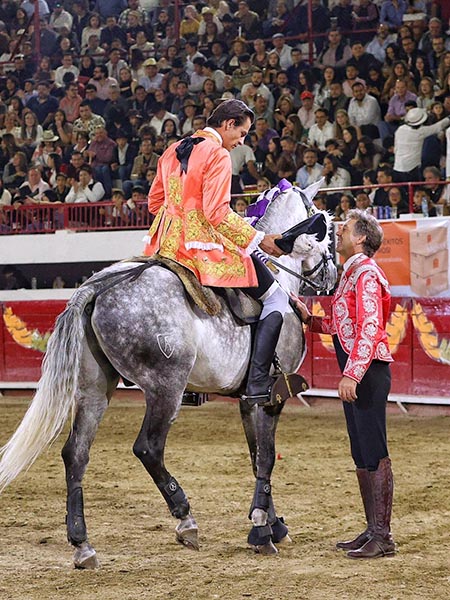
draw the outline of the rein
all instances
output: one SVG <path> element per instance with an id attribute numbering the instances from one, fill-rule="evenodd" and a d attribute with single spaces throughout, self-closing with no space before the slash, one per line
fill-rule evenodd
<path id="1" fill-rule="evenodd" d="M 272 264 L 278 268 L 283 270 L 293 276 L 305 283 L 309 286 L 316 290 L 320 290 L 322 288 L 317 284 L 311 280 L 290 269 L 271 257 L 269 257 L 265 261 Z M 332 257 L 323 257 L 321 261 L 315 267 L 306 273 L 309 274 L 314 273 L 320 265 L 324 263 L 324 261 L 329 259 Z"/>

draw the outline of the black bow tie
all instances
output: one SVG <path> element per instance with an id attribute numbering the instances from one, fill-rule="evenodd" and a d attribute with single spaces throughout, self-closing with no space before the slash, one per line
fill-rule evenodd
<path id="1" fill-rule="evenodd" d="M 198 137 L 187 137 L 180 143 L 176 149 L 176 154 L 177 158 L 181 164 L 181 173 L 187 173 L 188 163 L 193 147 L 204 140 L 206 138 Z"/>

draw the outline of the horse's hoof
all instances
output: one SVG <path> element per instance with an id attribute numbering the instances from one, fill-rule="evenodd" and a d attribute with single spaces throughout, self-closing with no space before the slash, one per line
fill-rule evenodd
<path id="1" fill-rule="evenodd" d="M 255 553 L 267 556 L 271 555 L 275 555 L 278 554 L 278 550 L 271 540 L 268 540 L 270 541 L 263 545 L 255 545 L 251 546 Z"/>
<path id="2" fill-rule="evenodd" d="M 101 566 L 100 565 L 95 551 L 92 547 L 88 542 L 83 542 L 80 546 L 75 548 L 74 556 L 73 557 L 74 565 L 76 569 L 88 569 L 92 570 L 97 569 Z"/>
<path id="3" fill-rule="evenodd" d="M 292 540 L 288 534 L 288 528 L 284 521 L 283 517 L 277 517 L 276 521 L 271 525 L 272 529 L 272 541 L 277 545 L 286 544 L 292 542 Z"/>
<path id="4" fill-rule="evenodd" d="M 198 533 L 198 529 L 192 528 L 194 529 L 187 529 L 182 531 L 176 530 L 176 541 L 184 546 L 189 549 L 199 551 Z"/>
<path id="5" fill-rule="evenodd" d="M 283 545 L 287 545 L 292 543 L 292 538 L 288 535 L 287 535 L 278 541 L 276 541 L 276 545 L 278 546 Z"/>

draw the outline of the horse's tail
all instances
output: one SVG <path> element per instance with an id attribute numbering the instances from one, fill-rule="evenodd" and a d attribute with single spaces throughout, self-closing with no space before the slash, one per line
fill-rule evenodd
<path id="1" fill-rule="evenodd" d="M 55 440 L 62 430 L 70 412 L 73 421 L 83 347 L 84 332 L 83 317 L 84 309 L 94 295 L 94 286 L 86 285 L 77 291 L 62 314 L 57 319 L 54 331 L 50 337 L 42 368 L 42 373 L 36 393 L 21 423 L 11 438 L 0 451 L 0 492 L 25 469 L 29 468 L 43 450 Z"/>

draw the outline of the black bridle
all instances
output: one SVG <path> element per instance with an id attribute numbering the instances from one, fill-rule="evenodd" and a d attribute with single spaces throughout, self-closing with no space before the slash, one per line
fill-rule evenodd
<path id="1" fill-rule="evenodd" d="M 283 270 L 288 273 L 292 275 L 304 283 L 317 291 L 321 290 L 321 286 L 308 278 L 315 273 L 321 268 L 325 267 L 327 262 L 333 259 L 332 255 L 323 254 L 321 260 L 313 267 L 309 270 L 304 272 L 302 275 L 290 269 L 274 259 L 274 258 L 270 256 L 266 259 L 266 263 L 270 263 L 276 267 Z"/>

